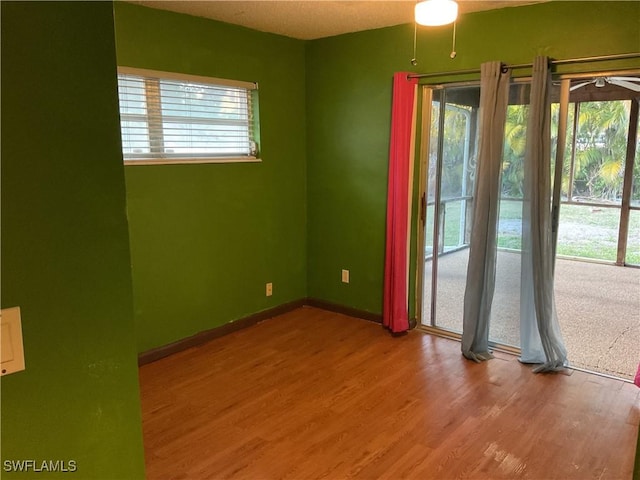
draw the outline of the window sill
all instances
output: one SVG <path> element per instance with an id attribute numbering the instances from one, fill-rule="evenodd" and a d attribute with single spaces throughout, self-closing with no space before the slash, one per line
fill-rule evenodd
<path id="1" fill-rule="evenodd" d="M 124 160 L 124 166 L 151 165 L 172 165 L 195 164 L 223 163 L 227 164 L 238 163 L 260 163 L 262 162 L 261 158 L 253 157 L 222 157 L 200 158 L 191 158 L 188 157 L 184 158 L 149 159 L 134 159 Z"/>

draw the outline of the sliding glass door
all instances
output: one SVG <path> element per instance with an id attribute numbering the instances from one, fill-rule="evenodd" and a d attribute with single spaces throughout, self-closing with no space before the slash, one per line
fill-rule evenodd
<path id="1" fill-rule="evenodd" d="M 461 331 L 462 305 L 457 299 L 459 287 L 464 282 L 468 252 L 472 193 L 475 179 L 475 160 L 477 140 L 477 116 L 479 100 L 479 86 L 429 90 L 426 96 L 432 100 L 425 104 L 425 115 L 429 129 L 426 143 L 424 193 L 422 206 L 425 236 L 423 289 L 424 293 L 423 324 L 442 328 L 456 332 Z"/>
<path id="2" fill-rule="evenodd" d="M 622 266 L 640 266 L 640 134 L 638 130 L 638 100 L 640 79 L 631 85 L 623 80 L 624 86 L 611 84 L 605 77 L 580 77 L 555 80 L 552 91 L 552 203 L 554 247 L 559 262 L 578 260 Z M 474 84 L 423 87 L 422 177 L 422 218 L 421 298 L 421 324 L 423 328 L 454 336 L 461 334 L 475 181 L 480 87 Z M 504 139 L 497 245 L 496 286 L 492 306 L 489 338 L 493 343 L 518 349 L 520 344 L 520 293 L 524 160 L 530 84 L 519 80 L 511 85 Z M 590 296 L 607 305 L 606 289 L 598 281 L 603 274 L 582 268 L 568 269 L 556 266 L 556 299 L 561 328 L 567 331 L 567 346 L 574 359 L 582 355 L 585 331 L 603 330 L 609 321 L 613 331 L 594 333 L 595 337 L 607 339 L 609 350 L 622 341 L 616 331 L 624 328 L 607 319 L 604 310 L 588 312 L 577 318 L 574 301 L 581 289 L 594 288 Z M 625 306 L 617 316 L 626 318 L 635 329 L 627 330 L 638 341 L 640 314 L 624 313 L 638 303 L 637 286 L 640 270 L 628 274 L 631 283 L 620 284 L 621 292 L 615 292 Z"/>
<path id="3" fill-rule="evenodd" d="M 592 78 L 566 79 L 568 94 L 565 144 L 557 144 L 565 149 L 564 164 L 556 177 L 561 182 L 555 202 L 560 211 L 557 237 L 555 277 L 556 307 L 572 366 L 631 380 L 637 366 L 637 354 L 640 341 L 640 268 L 622 268 L 640 266 L 640 206 L 638 199 L 640 180 L 640 163 L 638 153 L 638 99 L 640 88 L 637 77 L 611 76 L 597 76 Z"/>
<path id="4" fill-rule="evenodd" d="M 428 168 L 426 172 L 424 205 L 425 245 L 422 322 L 424 326 L 455 334 L 461 333 L 468 258 L 473 197 L 475 182 L 480 86 L 448 87 L 425 92 L 425 97 L 432 100 L 424 110 L 430 126 L 428 134 Z M 490 338 L 493 342 L 514 346 L 519 346 L 519 330 L 517 320 L 519 313 L 520 256 L 522 221 L 523 170 L 529 90 L 527 83 L 514 83 L 511 87 L 505 134 L 505 150 L 502 166 L 502 182 L 497 244 L 500 250 L 496 267 L 496 287 L 492 310 Z"/>

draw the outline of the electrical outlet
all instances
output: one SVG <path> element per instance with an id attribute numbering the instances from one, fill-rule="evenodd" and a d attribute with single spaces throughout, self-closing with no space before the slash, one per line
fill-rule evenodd
<path id="1" fill-rule="evenodd" d="M 266 296 L 272 296 L 273 292 L 273 287 L 272 283 L 267 283 L 266 286 Z"/>
<path id="2" fill-rule="evenodd" d="M 342 282 L 345 283 L 349 283 L 349 270 L 343 269 L 342 272 Z"/>

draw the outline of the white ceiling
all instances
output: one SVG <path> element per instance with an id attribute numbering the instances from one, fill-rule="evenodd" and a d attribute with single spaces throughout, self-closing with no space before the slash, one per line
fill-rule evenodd
<path id="1" fill-rule="evenodd" d="M 183 1 L 163 0 L 130 0 L 130 3 L 202 17 L 213 19 L 254 29 L 300 39 L 308 40 L 413 22 L 413 11 L 416 0 L 346 0 L 342 1 L 326 0 L 260 0 L 256 1 L 234 0 Z M 510 0 L 504 1 L 458 0 L 460 14 L 543 2 L 548 0 Z"/>

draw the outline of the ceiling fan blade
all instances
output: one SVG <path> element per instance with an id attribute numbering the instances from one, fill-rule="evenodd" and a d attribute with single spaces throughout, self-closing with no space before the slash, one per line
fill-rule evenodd
<path id="1" fill-rule="evenodd" d="M 620 86 L 621 87 L 629 89 L 636 92 L 640 92 L 640 84 L 633 83 L 629 81 L 623 80 L 615 80 L 611 78 L 610 77 L 609 82 L 609 83 Z"/>
<path id="2" fill-rule="evenodd" d="M 640 82 L 640 77 L 635 77 L 617 76 L 613 76 L 611 77 L 607 77 L 608 80 L 618 80 L 627 81 Z"/>
<path id="3" fill-rule="evenodd" d="M 570 91 L 573 91 L 577 89 L 587 85 L 595 82 L 595 80 L 589 80 L 591 81 L 584 82 L 574 85 L 571 88 L 570 86 Z"/>

